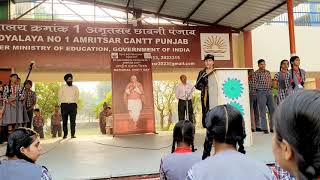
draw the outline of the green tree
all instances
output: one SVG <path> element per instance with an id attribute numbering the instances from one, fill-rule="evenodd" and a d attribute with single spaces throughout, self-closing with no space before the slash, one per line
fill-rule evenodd
<path id="1" fill-rule="evenodd" d="M 173 108 L 177 106 L 177 102 L 175 96 L 175 90 L 178 84 L 177 80 L 176 82 L 168 81 L 156 81 L 153 83 L 154 91 L 154 102 L 156 110 L 159 112 L 160 118 L 160 129 L 163 130 L 169 130 L 171 125 L 172 125 L 173 121 L 172 116 L 173 118 Z M 167 125 L 165 127 L 165 121 L 167 121 Z"/>
<path id="2" fill-rule="evenodd" d="M 45 121 L 49 118 L 52 113 L 54 109 L 54 106 L 59 104 L 58 99 L 58 92 L 61 85 L 61 83 L 57 82 L 55 83 L 35 83 L 35 90 L 37 97 L 37 105 L 39 108 L 43 117 L 44 117 Z"/>
<path id="3" fill-rule="evenodd" d="M 79 110 L 79 115 L 86 115 L 90 117 L 95 118 L 95 114 L 93 110 L 98 103 L 99 102 L 95 94 L 91 92 L 85 91 L 81 91 L 79 100 L 80 99 L 83 106 L 82 107 L 80 112 Z M 85 107 L 84 105 L 85 103 Z"/>
<path id="4" fill-rule="evenodd" d="M 37 106 L 40 110 L 42 115 L 47 123 L 47 121 L 50 118 L 53 111 L 55 105 L 59 105 L 58 92 L 61 86 L 61 84 L 60 82 L 50 83 L 45 83 L 37 82 L 39 83 L 35 83 L 35 90 L 37 97 Z M 80 111 L 84 106 L 84 104 L 82 100 L 80 98 L 77 103 L 78 107 L 78 111 Z"/>
<path id="5" fill-rule="evenodd" d="M 101 111 L 102 111 L 103 107 L 103 103 L 105 102 L 110 106 L 112 107 L 112 91 L 108 91 L 110 92 L 106 93 L 104 99 L 97 104 L 94 108 L 93 110 L 96 116 L 96 118 L 98 118 Z"/>
<path id="6" fill-rule="evenodd" d="M 103 82 L 99 82 L 96 87 L 97 89 L 97 99 L 101 99 L 105 98 L 107 92 L 111 91 L 112 89 L 111 82 L 109 81 L 101 81 Z"/>
<path id="7" fill-rule="evenodd" d="M 192 101 L 194 116 L 194 122 L 193 122 L 196 127 L 202 127 L 202 117 L 201 100 L 201 95 L 200 91 L 195 90 L 193 94 Z"/>

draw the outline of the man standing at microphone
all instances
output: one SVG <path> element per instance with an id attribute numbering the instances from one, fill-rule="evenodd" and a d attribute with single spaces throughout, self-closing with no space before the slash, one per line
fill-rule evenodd
<path id="1" fill-rule="evenodd" d="M 197 79 L 197 83 L 195 86 L 195 88 L 201 91 L 201 96 L 202 114 L 202 124 L 204 128 L 206 128 L 205 119 L 206 115 L 210 108 L 209 105 L 209 94 L 208 89 L 209 91 L 208 84 L 208 76 L 213 73 L 214 69 L 214 56 L 210 54 L 207 54 L 204 59 L 205 67 L 204 69 L 200 71 Z"/>
<path id="2" fill-rule="evenodd" d="M 66 80 L 66 85 L 62 85 L 62 86 L 59 91 L 59 101 L 61 104 L 61 111 L 63 123 L 63 130 L 64 134 L 63 139 L 67 138 L 68 132 L 68 118 L 70 115 L 70 122 L 71 138 L 76 138 L 75 135 L 76 118 L 77 110 L 77 104 L 76 104 L 79 98 L 79 91 L 77 87 L 72 84 L 73 82 L 73 78 L 72 74 L 66 74 L 64 77 L 65 82 Z"/>
<path id="3" fill-rule="evenodd" d="M 187 79 L 186 75 L 182 75 L 180 76 L 181 84 L 177 86 L 176 90 L 175 95 L 178 100 L 178 113 L 179 121 L 182 120 L 186 120 L 185 117 L 186 112 L 188 112 L 188 116 L 188 117 L 191 122 L 193 122 L 193 115 L 192 96 L 193 85 L 187 83 Z M 188 102 L 188 103 L 186 102 L 187 100 Z M 187 110 L 188 108 L 188 111 Z"/>

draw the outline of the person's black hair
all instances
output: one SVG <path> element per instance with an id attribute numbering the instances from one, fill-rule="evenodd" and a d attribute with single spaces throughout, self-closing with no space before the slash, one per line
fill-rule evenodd
<path id="1" fill-rule="evenodd" d="M 4 82 L 0 81 L 0 85 L 4 84 L 2 83 Z"/>
<path id="2" fill-rule="evenodd" d="M 72 79 L 73 77 L 74 76 L 70 73 L 69 73 L 64 76 L 64 80 L 67 81 L 67 79 L 71 77 Z"/>
<path id="3" fill-rule="evenodd" d="M 219 105 L 209 110 L 206 116 L 205 123 L 206 121 L 206 127 L 207 131 L 204 146 L 204 150 L 202 158 L 203 159 L 207 158 L 210 154 L 213 140 L 216 142 L 229 144 L 234 146 L 236 150 L 238 144 L 238 151 L 244 154 L 246 153 L 244 146 L 244 140 L 246 136 L 245 131 L 244 120 L 241 112 L 234 107 L 230 105 Z"/>
<path id="4" fill-rule="evenodd" d="M 32 86 L 33 84 L 34 83 L 30 80 L 26 80 L 25 84 L 28 84 Z"/>
<path id="5" fill-rule="evenodd" d="M 290 59 L 290 64 L 293 65 L 295 60 L 299 58 L 299 56 L 292 56 Z"/>
<path id="6" fill-rule="evenodd" d="M 40 112 L 40 110 L 41 109 L 38 108 L 34 109 L 34 112 Z"/>
<path id="7" fill-rule="evenodd" d="M 299 169 L 299 175 L 301 180 L 308 179 L 315 179 L 320 176 L 320 113 L 319 109 L 320 105 L 320 90 L 306 90 L 299 92 L 295 93 L 287 97 L 283 102 L 277 109 L 274 115 L 276 138 L 280 142 L 284 139 L 289 143 L 294 152 L 294 157 L 296 162 Z"/>
<path id="8" fill-rule="evenodd" d="M 194 152 L 194 138 L 195 130 L 194 126 L 192 122 L 188 120 L 180 120 L 175 126 L 173 132 L 173 136 L 172 151 L 171 151 L 172 153 L 175 152 L 176 144 L 183 142 L 188 144 L 192 148 L 192 152 Z"/>
<path id="9" fill-rule="evenodd" d="M 11 158 L 15 156 L 20 159 L 23 159 L 29 162 L 33 163 L 35 162 L 21 152 L 21 150 L 20 150 L 22 147 L 27 148 L 35 141 L 38 136 L 38 134 L 34 131 L 28 128 L 17 128 L 12 132 L 8 138 L 8 140 L 6 152 L 6 156 Z"/>
<path id="10" fill-rule="evenodd" d="M 55 108 L 58 108 L 56 107 L 60 108 L 60 105 L 55 105 Z"/>
<path id="11" fill-rule="evenodd" d="M 280 64 L 280 70 L 281 72 L 281 67 L 283 63 L 284 65 L 284 62 L 288 62 L 289 64 L 289 61 L 285 59 L 281 61 Z"/>
<path id="12" fill-rule="evenodd" d="M 265 62 L 265 60 L 264 59 L 260 59 L 256 62 L 258 62 L 258 65 L 263 62 Z"/>
<path id="13" fill-rule="evenodd" d="M 295 60 L 299 58 L 300 60 L 299 56 L 293 56 L 290 58 L 291 72 L 291 77 L 293 80 L 293 82 L 291 82 L 291 85 L 294 90 L 295 87 L 294 78 L 293 65 Z M 301 78 L 302 75 L 301 70 L 299 67 L 298 67 L 299 73 Z M 302 78 L 302 80 L 301 85 L 304 86 L 304 82 Z"/>
<path id="14" fill-rule="evenodd" d="M 204 60 L 209 60 L 210 59 L 214 61 L 215 60 L 214 55 L 210 54 L 207 54 L 204 58 Z"/>
<path id="15" fill-rule="evenodd" d="M 185 78 L 186 76 L 187 75 L 184 74 L 180 75 L 180 81 L 184 75 Z"/>

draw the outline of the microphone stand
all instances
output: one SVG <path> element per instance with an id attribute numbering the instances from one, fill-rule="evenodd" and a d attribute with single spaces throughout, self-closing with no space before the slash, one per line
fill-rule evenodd
<path id="1" fill-rule="evenodd" d="M 195 84 L 191 89 L 189 93 L 185 92 L 185 99 L 186 109 L 186 113 L 185 120 L 190 120 L 189 117 L 189 110 L 188 103 L 188 99 L 195 89 L 195 86 L 199 83 L 201 79 L 211 74 L 212 73 L 211 71 L 208 75 L 206 72 L 202 74 Z"/>
<path id="2" fill-rule="evenodd" d="M 23 87 L 20 91 L 18 100 L 19 98 L 19 101 L 22 96 L 23 92 L 25 88 L 26 82 L 28 79 L 32 70 L 33 66 L 34 63 L 31 63 L 29 67 L 29 70 L 26 78 L 23 84 Z"/>

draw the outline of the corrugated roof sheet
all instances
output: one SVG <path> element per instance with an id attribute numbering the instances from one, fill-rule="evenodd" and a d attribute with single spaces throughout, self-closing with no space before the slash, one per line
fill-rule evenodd
<path id="1" fill-rule="evenodd" d="M 219 18 L 223 16 L 234 7 L 242 1 L 243 0 L 208 0 L 204 2 L 204 3 L 197 11 L 192 17 L 192 19 L 197 19 L 195 20 L 210 22 L 212 23 L 219 19 Z"/>
<path id="2" fill-rule="evenodd" d="M 164 6 L 161 12 L 163 14 L 164 14 L 181 17 L 187 17 L 192 10 L 196 7 L 201 0 L 168 0 Z"/>
<path id="3" fill-rule="evenodd" d="M 244 27 L 244 30 L 251 30 L 262 24 L 287 11 L 285 0 L 248 0 L 217 24 L 220 25 L 231 27 L 236 29 Z M 202 0 L 131 0 L 129 6 L 129 7 L 146 11 L 154 13 L 157 13 L 162 3 L 166 1 L 160 13 L 162 15 L 166 16 L 175 17 L 180 20 L 187 18 L 190 13 L 195 9 Z M 203 24 L 213 23 L 223 16 L 236 6 L 244 0 L 205 0 L 202 4 L 194 13 L 189 19 L 194 20 L 204 23 Z M 127 7 L 128 0 L 98 0 L 99 2 L 103 2 L 107 4 L 117 5 L 123 7 Z M 279 5 L 279 4 L 283 4 L 283 5 L 266 15 L 257 20 L 251 24 L 247 24 L 256 19 L 270 10 Z M 308 0 L 295 0 L 295 6 Z M 195 24 L 199 24 L 198 22 Z M 248 25 L 245 27 L 243 26 Z"/>

